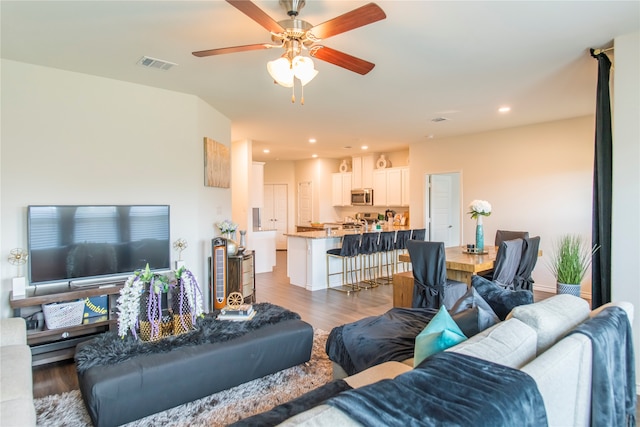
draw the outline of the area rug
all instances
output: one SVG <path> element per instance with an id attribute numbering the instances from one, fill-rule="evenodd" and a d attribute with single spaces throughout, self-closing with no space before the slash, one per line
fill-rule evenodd
<path id="1" fill-rule="evenodd" d="M 315 328 L 311 360 L 308 362 L 209 396 L 127 424 L 128 427 L 165 426 L 224 426 L 252 415 L 266 411 L 327 383 L 332 380 L 332 364 L 326 355 L 325 348 L 328 332 Z M 49 396 L 34 400 L 37 416 L 37 425 L 45 427 L 79 427 L 92 426 L 91 420 L 84 406 L 79 390 L 74 390 L 63 394 Z"/>

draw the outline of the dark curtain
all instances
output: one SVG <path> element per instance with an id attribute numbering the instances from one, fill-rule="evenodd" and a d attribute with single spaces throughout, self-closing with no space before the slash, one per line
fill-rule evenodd
<path id="1" fill-rule="evenodd" d="M 600 247 L 593 257 L 592 268 L 592 309 L 611 301 L 611 231 L 612 209 L 612 139 L 609 82 L 611 62 L 605 53 L 594 54 L 593 48 L 590 53 L 598 62 L 598 75 L 596 109 L 595 144 L 593 184 L 592 225 L 592 244 Z"/>

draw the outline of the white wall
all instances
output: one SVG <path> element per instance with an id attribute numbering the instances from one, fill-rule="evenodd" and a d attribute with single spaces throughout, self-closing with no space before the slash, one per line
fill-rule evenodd
<path id="1" fill-rule="evenodd" d="M 215 232 L 213 225 L 218 218 L 229 217 L 231 212 L 230 189 L 204 187 L 203 158 L 203 138 L 207 136 L 230 146 L 230 121 L 208 105 L 194 96 L 120 81 L 6 60 L 2 60 L 1 100 L 2 104 L 1 153 L 1 218 L 0 253 L 5 261 L 11 248 L 18 247 L 26 248 L 26 207 L 31 204 L 167 204 L 171 206 L 171 241 L 184 237 L 189 245 L 182 257 L 199 278 L 201 287 L 206 288 L 205 258 L 208 254 L 208 242 Z M 14 269 L 3 260 L 0 299 L 1 317 L 9 317 L 8 296 Z"/>
<path id="2" fill-rule="evenodd" d="M 464 211 L 473 199 L 489 200 L 493 208 L 493 214 L 484 220 L 485 242 L 492 242 L 496 229 L 527 230 L 533 236 L 540 235 L 543 254 L 549 254 L 554 240 L 564 233 L 577 233 L 591 239 L 591 206 L 594 118 L 591 116 L 451 138 L 429 140 L 410 145 L 411 203 L 411 227 L 424 227 L 424 214 L 425 174 L 460 172 L 462 183 L 462 206 Z M 546 267 L 546 255 L 539 259 L 533 274 L 537 289 L 555 291 L 555 280 Z M 462 243 L 471 242 L 475 237 L 475 222 L 466 214 L 462 221 Z M 582 291 L 590 293 L 590 283 L 584 282 Z"/>
<path id="3" fill-rule="evenodd" d="M 614 42 L 615 50 L 613 77 L 614 86 L 613 91 L 613 202 L 612 233 L 612 301 L 624 300 L 632 302 L 635 307 L 635 316 L 633 326 L 633 336 L 635 345 L 636 367 L 636 384 L 640 383 L 640 352 L 637 345 L 640 341 L 640 283 L 638 272 L 640 261 L 640 123 L 640 63 L 640 32 L 616 38 Z"/>

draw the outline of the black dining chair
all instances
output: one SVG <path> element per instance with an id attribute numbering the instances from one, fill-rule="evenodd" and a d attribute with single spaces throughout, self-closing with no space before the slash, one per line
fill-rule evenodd
<path id="1" fill-rule="evenodd" d="M 519 238 L 524 239 L 529 237 L 529 233 L 526 231 L 519 231 L 501 230 L 497 230 L 496 233 L 494 245 L 498 248 L 502 242 L 507 240 L 511 240 Z"/>
<path id="2" fill-rule="evenodd" d="M 497 252 L 492 281 L 504 288 L 514 290 L 514 279 L 521 261 L 523 249 L 523 239 L 518 238 L 516 239 L 503 241 L 500 245 Z"/>
<path id="3" fill-rule="evenodd" d="M 533 270 L 537 264 L 540 241 L 540 236 L 523 239 L 523 245 L 522 256 L 515 276 L 513 281 L 514 289 L 517 290 L 524 290 L 533 291 L 533 285 L 534 281 L 531 275 Z"/>
<path id="4" fill-rule="evenodd" d="M 448 279 L 446 275 L 445 242 L 430 242 L 418 240 L 409 240 L 406 245 L 411 259 L 414 283 L 412 308 L 440 308 L 443 304 L 448 310 L 466 293 L 468 288 L 466 283 Z"/>

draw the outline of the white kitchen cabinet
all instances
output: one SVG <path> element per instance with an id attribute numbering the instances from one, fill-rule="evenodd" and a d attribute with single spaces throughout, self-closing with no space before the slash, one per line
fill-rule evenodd
<path id="1" fill-rule="evenodd" d="M 409 179 L 408 168 L 401 168 L 376 169 L 373 173 L 373 190 L 374 188 L 373 198 L 375 206 L 409 206 L 409 190 L 408 192 Z"/>
<path id="2" fill-rule="evenodd" d="M 333 173 L 332 176 L 332 206 L 351 206 L 352 173 Z"/>
<path id="3" fill-rule="evenodd" d="M 372 185 L 373 191 L 373 200 L 374 206 L 387 206 L 387 173 L 386 169 L 380 169 L 374 171 L 372 175 L 373 179 Z"/>
<path id="4" fill-rule="evenodd" d="M 352 188 L 356 189 L 369 188 L 373 188 L 373 176 L 375 160 L 375 154 L 359 156 L 352 156 Z"/>

